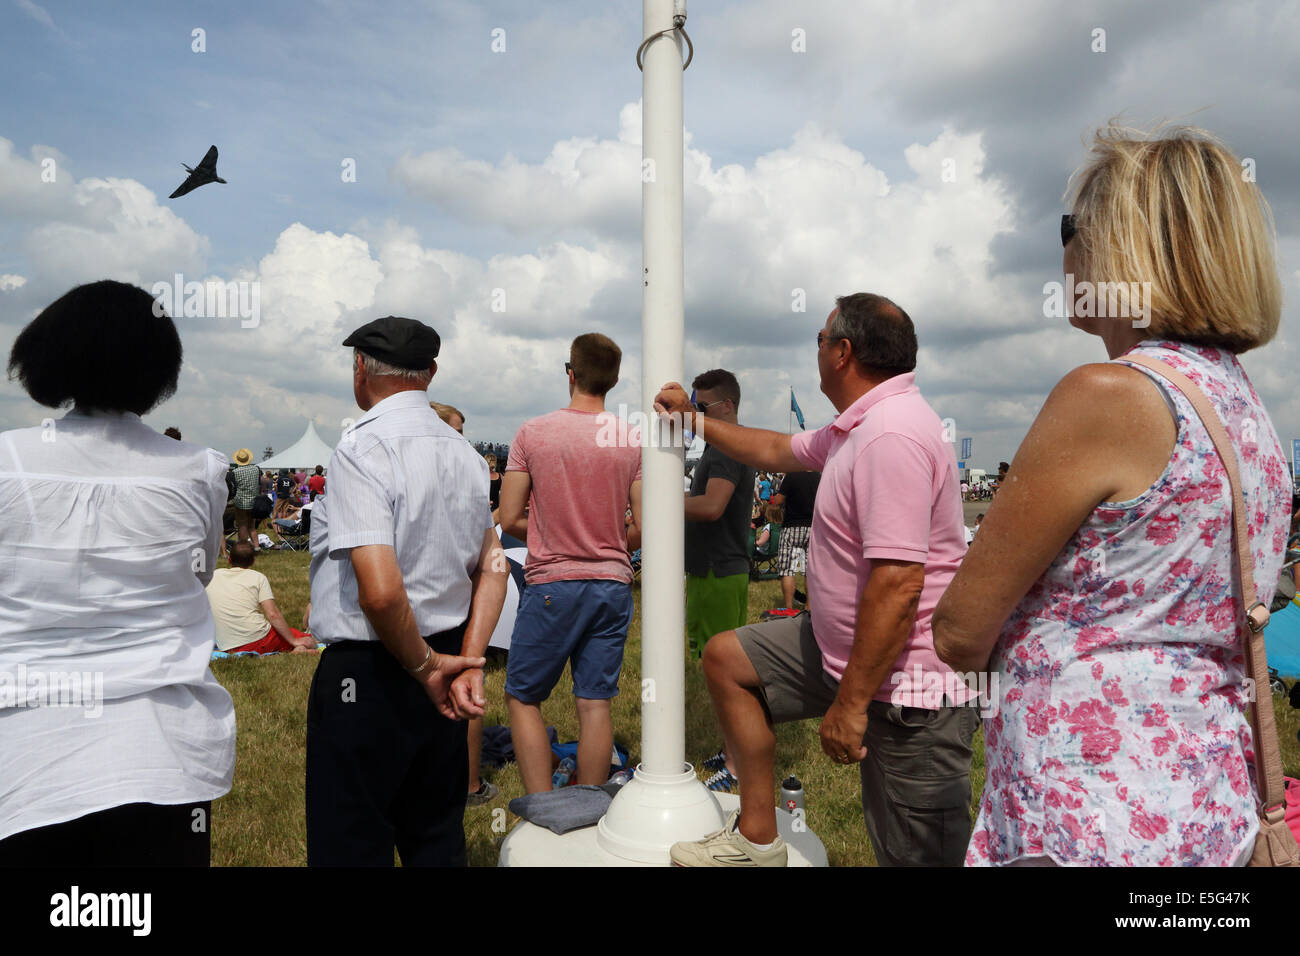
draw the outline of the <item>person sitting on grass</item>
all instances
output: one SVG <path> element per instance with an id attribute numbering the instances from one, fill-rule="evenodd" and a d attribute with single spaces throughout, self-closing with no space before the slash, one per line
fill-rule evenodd
<path id="1" fill-rule="evenodd" d="M 755 556 L 767 557 L 771 555 L 771 532 L 774 525 L 779 527 L 781 519 L 781 510 L 779 506 L 769 504 L 764 508 L 762 516 L 756 521 Z"/>
<path id="2" fill-rule="evenodd" d="M 240 540 L 230 547 L 229 557 L 231 568 L 217 568 L 206 590 L 215 625 L 217 650 L 233 653 L 246 651 L 262 654 L 277 652 L 307 652 L 316 650 L 316 640 L 309 634 L 290 627 L 276 605 L 270 584 L 265 575 L 252 569 L 256 553 L 251 544 Z"/>

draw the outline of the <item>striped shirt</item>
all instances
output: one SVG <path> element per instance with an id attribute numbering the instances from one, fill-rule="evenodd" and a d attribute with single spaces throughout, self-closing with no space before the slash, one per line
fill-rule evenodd
<path id="1" fill-rule="evenodd" d="M 370 545 L 393 546 L 419 632 L 426 636 L 458 626 L 468 618 L 472 588 L 470 575 L 477 568 L 484 532 L 492 527 L 487 464 L 460 435 L 439 419 L 421 390 L 405 390 L 376 403 L 344 436 L 329 462 L 329 495 L 314 508 L 311 535 L 312 632 L 320 642 L 379 640 L 359 606 L 357 583 L 349 556 L 350 549 Z"/>

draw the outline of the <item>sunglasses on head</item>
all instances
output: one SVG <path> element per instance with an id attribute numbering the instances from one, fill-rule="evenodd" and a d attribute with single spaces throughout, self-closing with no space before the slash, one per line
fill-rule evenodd
<path id="1" fill-rule="evenodd" d="M 1066 214 L 1061 216 L 1061 239 L 1063 247 L 1067 245 L 1076 234 L 1075 216 L 1071 214 Z"/>

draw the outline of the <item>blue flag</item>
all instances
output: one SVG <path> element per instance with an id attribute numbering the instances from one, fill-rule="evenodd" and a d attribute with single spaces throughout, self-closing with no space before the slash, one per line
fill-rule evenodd
<path id="1" fill-rule="evenodd" d="M 791 410 L 797 420 L 801 430 L 805 430 L 805 418 L 796 400 L 792 387 L 790 392 L 791 400 Z"/>

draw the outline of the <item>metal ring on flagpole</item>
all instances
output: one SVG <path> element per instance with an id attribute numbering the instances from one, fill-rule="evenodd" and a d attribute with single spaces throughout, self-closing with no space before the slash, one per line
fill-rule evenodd
<path id="1" fill-rule="evenodd" d="M 683 71 L 689 67 L 693 59 L 693 44 L 684 28 L 684 17 L 679 24 L 675 16 L 675 27 L 654 33 L 645 39 L 636 52 L 636 62 L 639 70 L 644 72 L 642 54 L 651 42 L 658 38 L 672 33 L 676 31 L 681 33 L 687 44 L 688 50 L 688 55 L 683 66 Z"/>

